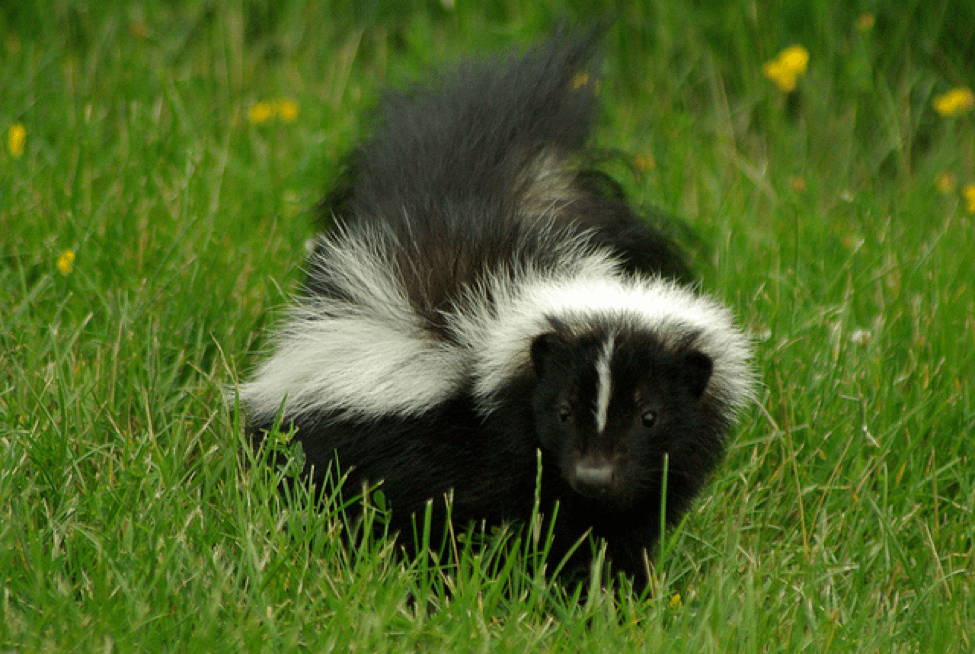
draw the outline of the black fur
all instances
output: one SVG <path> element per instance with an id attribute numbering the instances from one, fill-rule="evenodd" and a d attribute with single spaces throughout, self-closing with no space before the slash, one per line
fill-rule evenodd
<path id="1" fill-rule="evenodd" d="M 418 416 L 376 415 L 356 419 L 338 411 L 316 411 L 282 416 L 297 429 L 309 470 L 319 480 L 335 458 L 349 474 L 346 489 L 379 481 L 391 513 L 391 527 L 411 543 L 414 515 L 433 499 L 434 525 L 441 530 L 446 516 L 445 495 L 451 493 L 454 524 L 520 522 L 531 516 L 535 494 L 537 450 L 542 450 L 542 511 L 550 513 L 559 502 L 552 564 L 588 531 L 606 540 L 614 568 L 645 582 L 647 556 L 659 538 L 663 468 L 667 468 L 666 521 L 678 521 L 722 456 L 731 410 L 725 398 L 707 392 L 713 359 L 696 348 L 696 333 L 662 336 L 640 324 L 594 317 L 583 331 L 552 316 L 550 329 L 532 340 L 530 367 L 513 370 L 497 393 L 497 409 L 486 413 L 477 404 L 470 381 L 430 411 Z M 380 248 L 397 271 L 412 308 L 435 339 L 454 340 L 445 318 L 484 277 L 529 261 L 538 271 L 557 268 L 564 253 L 558 242 L 583 238 L 593 248 L 611 249 L 628 272 L 687 280 L 691 275 L 676 246 L 631 210 L 618 183 L 586 165 L 583 149 L 595 120 L 595 79 L 590 69 L 597 32 L 561 34 L 526 54 L 465 63 L 426 86 L 388 94 L 380 107 L 376 134 L 355 151 L 337 188 L 321 203 L 324 215 L 350 233 L 380 221 L 390 229 Z M 609 334 L 616 340 L 611 362 L 613 391 L 604 434 L 598 436 L 591 401 L 599 382 L 593 363 Z M 317 273 L 313 260 L 304 292 L 307 298 L 328 297 L 351 301 L 329 276 Z M 558 188 L 548 189 L 529 173 L 540 161 L 553 167 Z M 259 441 L 275 417 L 249 414 L 249 428 Z M 551 202 L 556 223 L 546 227 L 536 214 Z M 584 472 L 610 463 L 614 473 L 605 480 Z M 590 549 L 583 545 L 575 563 L 586 563 Z"/>
<path id="2" fill-rule="evenodd" d="M 594 535 L 605 538 L 614 567 L 640 580 L 645 578 L 644 553 L 649 553 L 659 537 L 664 471 L 667 467 L 666 522 L 673 526 L 684 514 L 719 461 L 725 447 L 722 436 L 729 424 L 723 408 L 702 394 L 712 372 L 711 360 L 690 346 L 672 350 L 652 341 L 653 337 L 641 332 L 623 333 L 616 336 L 617 347 L 612 364 L 615 389 L 604 434 L 597 438 L 592 408 L 578 398 L 590 396 L 596 383 L 592 366 L 593 350 L 601 347 L 598 330 L 593 336 L 574 339 L 556 332 L 538 337 L 533 345 L 532 357 L 537 376 L 531 390 L 537 439 L 551 464 L 549 476 L 558 475 L 569 487 L 561 489 L 558 534 L 566 541 L 579 537 L 590 526 Z M 612 480 L 589 485 L 574 474 L 580 463 L 595 465 L 607 463 L 614 465 Z"/>

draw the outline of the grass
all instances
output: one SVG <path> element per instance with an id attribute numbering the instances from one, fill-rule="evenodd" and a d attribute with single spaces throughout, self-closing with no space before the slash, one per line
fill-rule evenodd
<path id="1" fill-rule="evenodd" d="M 67 0 L 29 1 L 0 9 L 0 451 L 0 647 L 4 651 L 449 650 L 965 652 L 975 647 L 975 470 L 969 452 L 975 430 L 975 293 L 972 288 L 975 218 L 961 191 L 975 181 L 975 113 L 943 118 L 931 108 L 938 93 L 975 83 L 969 2 L 870 2 L 855 10 L 822 3 L 635 3 L 621 10 L 605 49 L 604 116 L 597 142 L 637 155 L 638 171 L 619 171 L 634 200 L 660 206 L 684 219 L 701 239 L 693 253 L 706 288 L 732 304 L 756 337 L 765 390 L 761 406 L 746 412 L 727 461 L 684 525 L 668 537 L 647 599 L 623 589 L 589 592 L 584 600 L 544 583 L 513 533 L 498 549 L 460 554 L 457 568 L 399 561 L 385 542 L 360 539 L 346 549 L 336 509 L 315 510 L 302 490 L 285 502 L 270 468 L 248 465 L 237 418 L 222 405 L 221 390 L 253 365 L 298 273 L 313 205 L 360 133 L 379 89 L 460 54 L 529 43 L 559 15 L 602 15 L 581 0 L 553 8 L 520 0 L 462 3 L 308 2 L 154 1 L 93 7 Z M 810 51 L 808 71 L 788 95 L 762 75 L 762 65 L 796 42 Z M 252 123 L 252 106 L 284 99 L 299 111 Z M 26 131 L 22 150 L 7 138 L 17 124 Z"/>

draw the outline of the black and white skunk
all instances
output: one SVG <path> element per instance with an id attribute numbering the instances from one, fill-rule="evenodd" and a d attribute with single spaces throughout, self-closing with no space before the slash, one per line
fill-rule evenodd
<path id="1" fill-rule="evenodd" d="M 585 146 L 595 119 L 595 78 L 591 66 L 597 33 L 559 34 L 528 53 L 468 62 L 422 86 L 385 96 L 374 135 L 354 152 L 341 186 L 323 201 L 325 213 L 337 226 L 317 240 L 305 284 L 268 358 L 238 392 L 250 429 L 258 438 L 282 416 L 282 429 L 296 428 L 310 474 L 319 479 L 335 460 L 349 473 L 346 488 L 381 482 L 394 529 L 413 538 L 413 518 L 432 499 L 434 526 L 442 528 L 451 494 L 453 524 L 518 522 L 529 518 L 535 499 L 538 449 L 542 463 L 540 494 L 543 512 L 559 504 L 552 556 L 563 553 L 588 532 L 605 540 L 613 567 L 645 581 L 648 555 L 659 536 L 665 461 L 667 524 L 679 520 L 721 458 L 734 415 L 751 397 L 750 345 L 725 307 L 682 284 L 690 275 L 676 246 L 630 209 L 618 184 L 586 166 Z"/>

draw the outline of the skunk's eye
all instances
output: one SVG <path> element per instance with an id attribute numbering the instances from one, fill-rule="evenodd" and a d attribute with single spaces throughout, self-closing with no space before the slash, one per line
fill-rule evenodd
<path id="1" fill-rule="evenodd" d="M 648 410 L 642 413 L 641 418 L 642 425 L 646 428 L 652 427 L 655 423 L 657 419 L 657 412 L 652 410 Z"/>
<path id="2" fill-rule="evenodd" d="M 559 407 L 558 411 L 558 415 L 559 421 L 563 423 L 567 423 L 570 419 L 572 414 L 570 407 L 564 404 Z"/>

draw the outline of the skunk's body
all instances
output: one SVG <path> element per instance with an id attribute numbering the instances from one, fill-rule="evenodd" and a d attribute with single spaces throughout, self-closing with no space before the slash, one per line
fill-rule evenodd
<path id="1" fill-rule="evenodd" d="M 270 357 L 238 392 L 253 434 L 269 429 L 283 406 L 283 427 L 296 426 L 310 472 L 320 477 L 335 460 L 350 474 L 346 487 L 380 481 L 395 528 L 412 537 L 412 518 L 432 498 L 435 528 L 446 519 L 445 495 L 451 494 L 453 523 L 519 521 L 530 517 L 535 494 L 538 448 L 542 453 L 541 510 L 550 511 L 559 502 L 554 551 L 559 556 L 589 530 L 605 539 L 615 568 L 643 577 L 645 556 L 659 536 L 663 468 L 667 460 L 667 523 L 678 520 L 720 459 L 733 413 L 750 397 L 749 346 L 725 308 L 677 283 L 689 274 L 674 246 L 631 211 L 615 181 L 579 166 L 594 117 L 594 82 L 587 72 L 595 35 L 559 36 L 525 55 L 466 64 L 427 87 L 386 97 L 376 134 L 353 154 L 345 181 L 323 204 L 338 226 L 317 241 L 305 287 Z"/>

